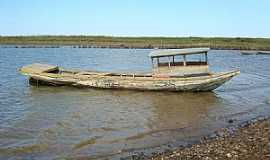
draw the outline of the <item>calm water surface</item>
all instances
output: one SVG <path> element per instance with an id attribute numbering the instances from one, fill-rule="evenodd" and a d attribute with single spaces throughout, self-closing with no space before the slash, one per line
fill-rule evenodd
<path id="1" fill-rule="evenodd" d="M 36 87 L 28 85 L 27 78 L 19 74 L 16 70 L 21 66 L 35 62 L 55 64 L 68 68 L 92 69 L 102 71 L 137 71 L 146 72 L 151 71 L 151 65 L 147 55 L 152 50 L 118 49 L 94 49 L 52 48 L 48 49 L 40 48 L 33 49 L 29 48 L 0 48 L 0 159 L 38 159 L 85 158 L 118 158 L 140 152 L 150 152 L 161 151 L 169 147 L 175 147 L 192 143 L 220 128 L 230 125 L 235 125 L 259 116 L 270 116 L 270 55 L 244 56 L 237 51 L 212 51 L 208 54 L 212 71 L 223 71 L 235 69 L 241 69 L 241 74 L 213 92 L 207 93 L 181 93 L 159 92 L 120 91 L 110 90 L 81 89 L 66 87 Z M 228 124 L 229 119 L 233 119 L 234 124 Z"/>

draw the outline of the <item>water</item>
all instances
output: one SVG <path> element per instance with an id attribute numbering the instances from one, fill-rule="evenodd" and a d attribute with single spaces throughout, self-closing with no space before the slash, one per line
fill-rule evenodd
<path id="1" fill-rule="evenodd" d="M 147 72 L 151 70 L 151 63 L 147 56 L 151 50 L 145 49 L 110 49 L 36 48 L 0 48 L 0 159 L 38 159 L 85 158 L 119 158 L 142 152 L 149 153 L 163 150 L 167 148 L 190 144 L 197 141 L 203 136 L 213 133 L 217 129 L 231 125 L 235 125 L 259 116 L 270 116 L 270 74 L 269 70 L 270 64 L 270 56 L 264 55 L 257 55 L 243 56 L 237 51 L 212 51 L 208 54 L 212 71 L 223 71 L 235 69 L 241 69 L 241 74 L 213 92 L 207 93 L 181 93 L 159 92 L 122 91 L 110 90 L 80 89 L 68 87 L 48 87 L 42 86 L 36 87 L 28 85 L 27 78 L 18 73 L 17 69 L 24 65 L 36 62 L 55 64 L 68 68 L 89 69 L 103 71 L 136 71 Z M 227 123 L 231 118 L 234 124 Z"/>

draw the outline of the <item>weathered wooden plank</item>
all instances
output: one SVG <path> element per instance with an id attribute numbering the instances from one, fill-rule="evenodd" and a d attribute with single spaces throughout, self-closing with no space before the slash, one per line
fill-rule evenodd
<path id="1" fill-rule="evenodd" d="M 51 65 L 45 64 L 35 63 L 33 64 L 27 65 L 22 67 L 20 70 L 20 72 L 28 74 L 46 73 L 51 72 L 57 71 L 59 70 L 58 66 Z"/>

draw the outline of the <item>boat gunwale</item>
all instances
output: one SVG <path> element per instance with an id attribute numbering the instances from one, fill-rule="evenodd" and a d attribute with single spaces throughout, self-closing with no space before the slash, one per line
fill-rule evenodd
<path id="1" fill-rule="evenodd" d="M 178 77 L 155 77 L 151 76 L 147 77 L 137 77 L 118 75 L 120 76 L 101 75 L 80 75 L 76 76 L 76 74 L 64 75 L 56 73 L 23 73 L 21 74 L 27 75 L 31 77 L 40 76 L 44 78 L 56 79 L 61 80 L 69 79 L 80 80 L 85 80 L 93 78 L 110 78 L 114 79 L 125 80 L 129 79 L 139 81 L 185 81 L 204 80 L 211 79 L 221 77 L 230 74 L 239 74 L 240 72 L 239 70 L 235 70 L 233 71 L 229 71 L 214 73 L 209 73 L 209 75 L 197 76 L 186 77 L 182 76 Z M 54 76 L 56 75 L 62 75 L 60 76 Z M 69 76 L 72 75 L 74 76 Z"/>

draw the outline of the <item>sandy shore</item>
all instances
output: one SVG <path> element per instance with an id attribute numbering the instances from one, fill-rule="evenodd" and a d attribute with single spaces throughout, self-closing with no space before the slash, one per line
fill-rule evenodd
<path id="1" fill-rule="evenodd" d="M 232 159 L 255 160 L 270 160 L 270 119 L 265 119 L 261 120 L 258 120 L 250 122 L 244 125 L 238 129 L 234 132 L 229 129 L 223 129 L 217 132 L 218 136 L 214 138 L 206 138 L 202 140 L 200 144 L 196 144 L 186 148 L 181 148 L 149 158 L 148 159 L 156 160 L 175 159 L 181 160 L 184 159 L 202 159 L 206 160 L 223 159 Z"/>

